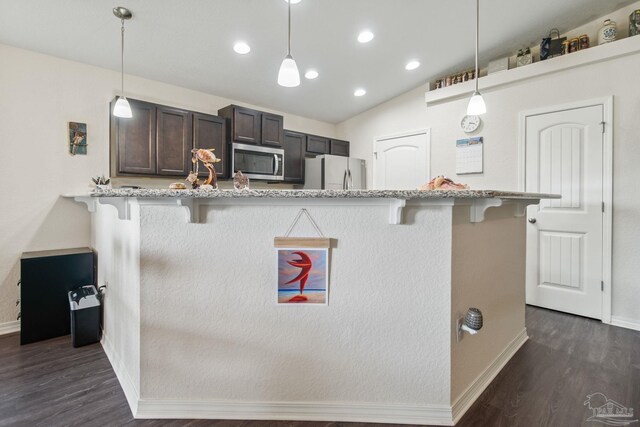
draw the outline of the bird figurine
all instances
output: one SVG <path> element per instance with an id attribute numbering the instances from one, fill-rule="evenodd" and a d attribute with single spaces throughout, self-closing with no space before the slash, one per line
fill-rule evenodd
<path id="1" fill-rule="evenodd" d="M 210 148 L 212 149 L 192 149 L 192 161 L 195 170 L 190 173 L 186 180 L 191 183 L 193 189 L 199 188 L 201 186 L 210 186 L 215 189 L 217 186 L 216 173 L 214 163 L 218 163 L 222 159 L 217 158 L 213 152 L 216 149 Z M 207 179 L 200 185 L 197 175 L 198 176 L 199 162 L 202 162 L 209 172 Z"/>

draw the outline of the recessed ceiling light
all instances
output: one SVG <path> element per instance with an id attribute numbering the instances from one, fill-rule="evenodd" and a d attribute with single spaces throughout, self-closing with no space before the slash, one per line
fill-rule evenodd
<path id="1" fill-rule="evenodd" d="M 235 52 L 239 54 L 244 54 L 242 55 L 249 53 L 251 50 L 250 46 L 245 42 L 241 41 L 239 41 L 234 44 L 233 48 Z"/>
<path id="2" fill-rule="evenodd" d="M 374 35 L 371 31 L 367 30 L 361 31 L 357 38 L 360 43 L 367 43 L 371 41 L 374 37 Z"/>
<path id="3" fill-rule="evenodd" d="M 417 69 L 420 65 L 420 62 L 416 60 L 412 60 L 406 64 L 405 69 L 410 71 L 413 70 Z"/>
<path id="4" fill-rule="evenodd" d="M 305 74 L 305 78 L 310 79 L 316 79 L 319 75 L 319 74 L 316 70 L 310 69 Z"/>
<path id="5" fill-rule="evenodd" d="M 354 90 L 354 96 L 359 97 L 364 96 L 366 94 L 366 90 L 361 88 Z"/>
<path id="6" fill-rule="evenodd" d="M 297 4 L 301 2 L 301 0 L 286 0 L 284 1 L 288 3 L 290 2 L 292 4 Z"/>

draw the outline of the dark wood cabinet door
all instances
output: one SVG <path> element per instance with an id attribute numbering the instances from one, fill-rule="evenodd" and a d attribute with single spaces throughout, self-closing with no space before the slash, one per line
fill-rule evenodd
<path id="1" fill-rule="evenodd" d="M 330 154 L 335 155 L 349 157 L 349 142 L 341 140 L 331 139 L 330 142 Z"/>
<path id="2" fill-rule="evenodd" d="M 330 142 L 328 138 L 318 136 L 314 135 L 307 135 L 306 151 L 311 154 L 330 154 Z"/>
<path id="3" fill-rule="evenodd" d="M 305 153 L 307 138 L 306 134 L 288 131 L 284 131 L 284 142 L 283 146 L 284 150 L 284 181 L 294 183 L 304 183 L 305 171 Z"/>
<path id="4" fill-rule="evenodd" d="M 193 113 L 193 148 L 215 149 L 214 154 L 222 161 L 215 164 L 216 174 L 219 177 L 228 177 L 228 165 L 225 123 L 225 119 L 217 116 L 203 114 L 197 113 Z M 208 175 L 208 171 L 200 164 L 199 176 L 203 177 Z"/>
<path id="5" fill-rule="evenodd" d="M 136 100 L 129 100 L 132 111 L 133 118 L 119 118 L 112 116 L 112 120 L 115 120 L 115 131 L 111 138 L 116 137 L 117 157 L 117 173 L 151 175 L 156 174 L 157 169 L 156 156 L 156 105 Z"/>
<path id="6" fill-rule="evenodd" d="M 158 106 L 157 111 L 157 175 L 186 176 L 189 172 L 191 168 L 191 150 L 192 146 L 191 127 L 192 127 L 190 113 L 187 111 L 168 107 Z"/>
<path id="7" fill-rule="evenodd" d="M 267 113 L 261 113 L 261 144 L 265 145 L 281 147 L 283 144 L 284 135 L 283 124 L 283 117 L 279 115 Z"/>
<path id="8" fill-rule="evenodd" d="M 252 144 L 260 144 L 261 122 L 261 113 L 255 110 L 236 106 L 231 106 L 230 122 L 231 130 L 230 134 L 232 142 Z"/>

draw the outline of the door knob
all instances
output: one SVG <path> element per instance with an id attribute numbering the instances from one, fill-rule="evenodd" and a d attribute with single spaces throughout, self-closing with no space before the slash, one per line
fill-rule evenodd
<path id="1" fill-rule="evenodd" d="M 535 224 L 537 222 L 536 218 L 535 218 L 531 217 L 533 218 L 528 218 L 528 222 L 532 224 Z"/>

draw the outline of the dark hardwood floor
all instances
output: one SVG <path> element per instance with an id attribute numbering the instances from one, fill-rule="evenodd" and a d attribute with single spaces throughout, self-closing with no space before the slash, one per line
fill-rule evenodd
<path id="1" fill-rule="evenodd" d="M 556 426 L 563 427 L 601 424 L 585 421 L 591 414 L 583 404 L 589 394 L 599 392 L 627 407 L 633 407 L 636 414 L 640 415 L 640 332 L 605 325 L 597 321 L 528 306 L 526 322 L 530 339 L 512 359 L 457 425 L 466 427 L 493 426 Z M 216 421 L 210 420 L 134 420 L 115 375 L 99 344 L 73 349 L 68 336 L 20 347 L 18 334 L 0 337 L 0 426 L 129 426 L 302 427 L 365 427 L 374 424 L 329 422 Z"/>

